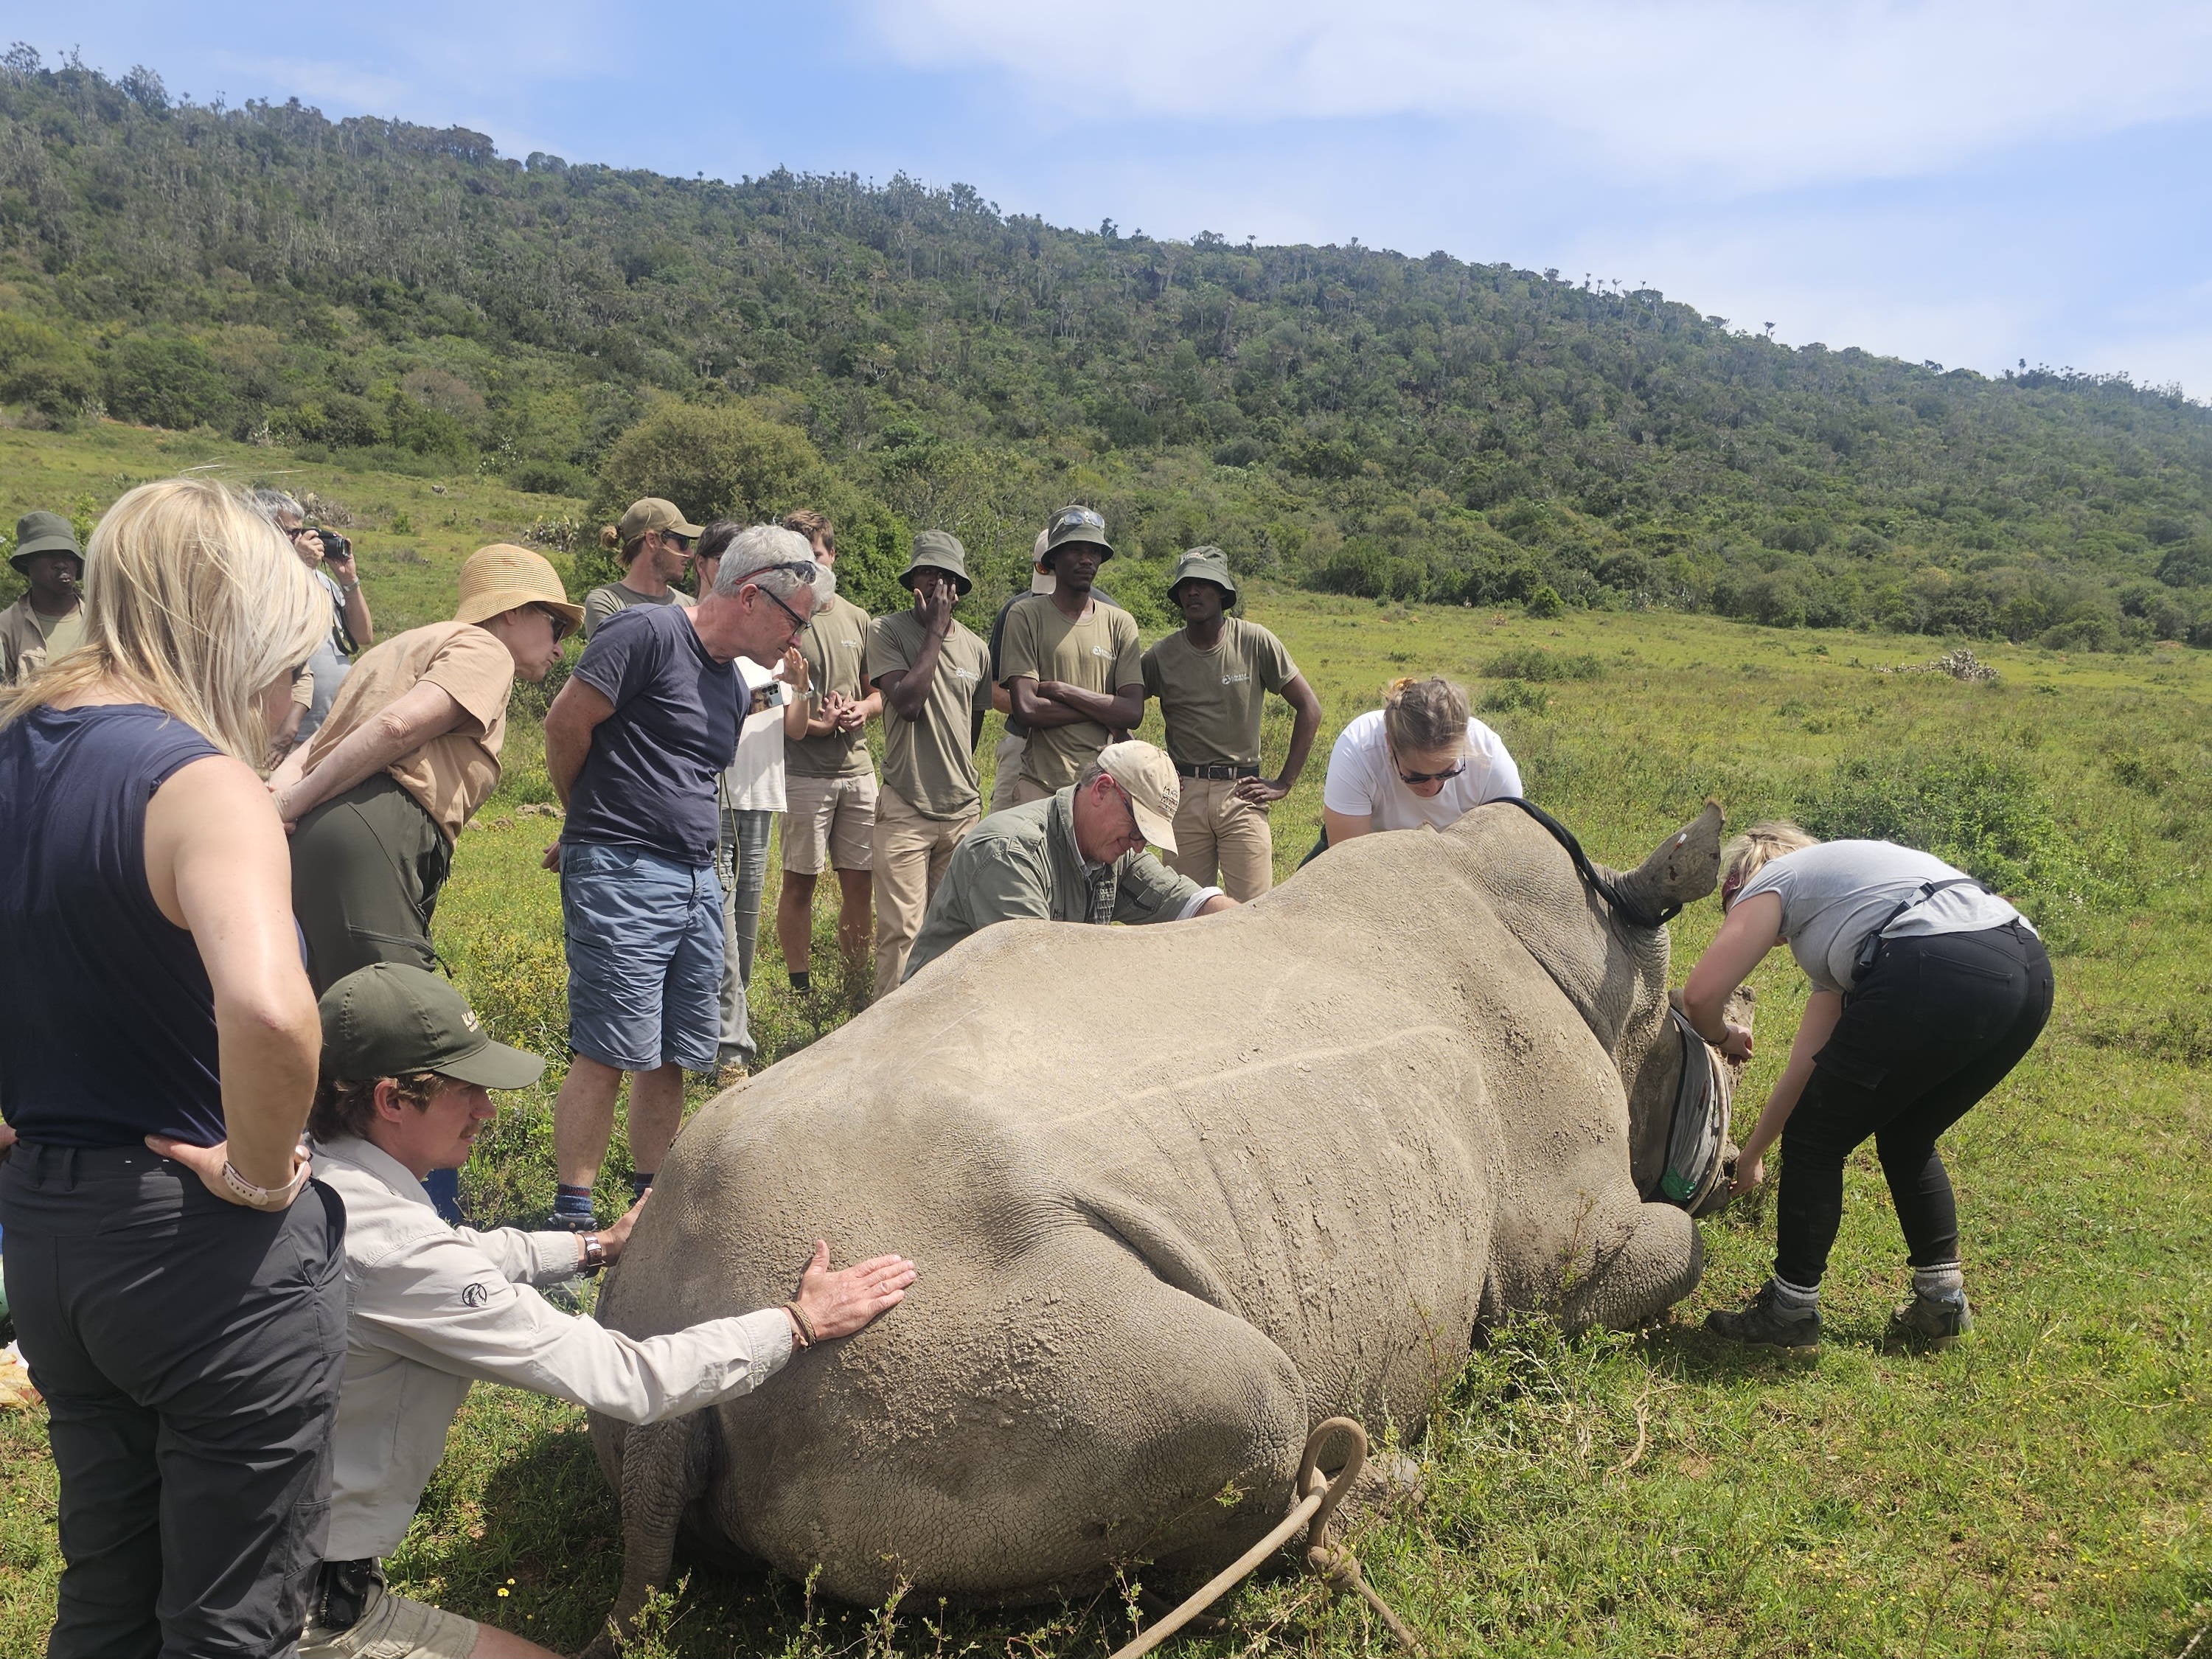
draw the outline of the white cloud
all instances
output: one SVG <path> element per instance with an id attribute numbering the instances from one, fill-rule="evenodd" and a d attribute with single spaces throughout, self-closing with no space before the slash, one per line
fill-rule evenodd
<path id="1" fill-rule="evenodd" d="M 1652 176 L 1693 168 L 1723 189 L 1759 189 L 1838 179 L 1919 175 L 2005 145 L 2046 135 L 2077 137 L 2212 111 L 2212 8 L 2169 0 L 1844 0 L 1844 3 L 1765 3 L 1757 0 L 1388 0 L 1348 8 L 1335 0 L 861 0 L 885 49 L 910 67 L 1002 70 L 1035 106 L 1075 120 L 1139 113 L 1210 123 L 1412 116 L 1490 124 L 1557 137 L 1616 167 Z"/>

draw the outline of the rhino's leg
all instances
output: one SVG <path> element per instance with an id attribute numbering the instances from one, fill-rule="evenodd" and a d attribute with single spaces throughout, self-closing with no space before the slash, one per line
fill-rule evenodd
<path id="1" fill-rule="evenodd" d="M 621 1438 L 619 1491 L 625 1550 L 624 1574 L 614 1608 L 582 1659 L 608 1659 L 616 1650 L 617 1632 L 624 1638 L 648 1594 L 668 1584 L 678 1525 L 689 1504 L 706 1493 L 713 1470 L 714 1413 L 710 1409 L 661 1423 L 629 1427 Z"/>
<path id="2" fill-rule="evenodd" d="M 1657 1316 L 1692 1291 L 1702 1275 L 1702 1237 L 1692 1218 L 1680 1207 L 1666 1203 L 1638 1203 L 1631 1207 L 1613 1247 L 1599 1256 L 1587 1273 L 1569 1280 L 1560 1297 L 1560 1318 L 1570 1329 L 1596 1324 L 1616 1329 L 1632 1329 Z"/>

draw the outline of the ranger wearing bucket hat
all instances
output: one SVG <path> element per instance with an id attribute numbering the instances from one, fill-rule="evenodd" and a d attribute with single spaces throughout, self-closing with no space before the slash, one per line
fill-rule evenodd
<path id="1" fill-rule="evenodd" d="M 69 519 L 50 511 L 33 511 L 18 519 L 9 563 L 28 583 L 27 592 L 0 613 L 0 688 L 21 684 L 82 641 L 83 630 L 82 590 L 83 556 Z"/>
<path id="2" fill-rule="evenodd" d="M 1106 745 L 1073 783 L 1046 798 L 991 815 L 960 842 L 935 892 L 904 971 L 908 979 L 971 934 L 1001 921 L 1029 919 L 1083 923 L 1143 925 L 1185 920 L 1228 908 L 1236 902 L 1217 887 L 1202 885 L 1164 866 L 1146 849 L 1148 842 L 1173 852 L 1180 787 L 1169 757 L 1152 744 L 1130 740 Z"/>
<path id="3" fill-rule="evenodd" d="M 1215 546 L 1200 546 L 1181 556 L 1167 591 L 1185 617 L 1186 628 L 1159 641 L 1141 659 L 1146 690 L 1160 700 L 1167 750 L 1183 787 L 1175 827 L 1178 848 L 1168 860 L 1177 872 L 1203 884 L 1217 880 L 1239 902 L 1249 902 L 1272 886 L 1273 845 L 1267 807 L 1289 793 L 1301 775 L 1322 720 L 1322 705 L 1279 640 L 1264 627 L 1227 614 L 1239 595 L 1225 553 Z M 1265 696 L 1280 694 L 1293 710 L 1294 726 L 1281 774 L 1268 779 L 1261 766 Z"/>
<path id="4" fill-rule="evenodd" d="M 632 503 L 617 525 L 603 527 L 599 538 L 602 549 L 616 553 L 626 568 L 623 578 L 591 590 L 584 600 L 581 628 L 587 640 L 607 617 L 633 605 L 674 604 L 690 607 L 692 599 L 672 585 L 682 578 L 702 528 L 690 522 L 673 503 L 663 498 L 642 498 Z"/>
<path id="5" fill-rule="evenodd" d="M 875 918 L 874 994 L 879 999 L 898 986 L 927 905 L 961 840 L 978 822 L 981 795 L 975 750 L 992 702 L 988 647 L 953 615 L 955 605 L 971 590 L 961 542 L 945 531 L 918 532 L 908 568 L 898 579 L 914 595 L 912 608 L 873 621 L 866 650 L 866 679 L 884 697 L 885 756 L 872 836 Z"/>
<path id="6" fill-rule="evenodd" d="M 995 669 L 1009 698 L 1011 717 L 1029 728 L 1014 798 L 1018 803 L 1039 800 L 1071 783 L 1105 746 L 1133 729 L 1141 720 L 1144 699 L 1139 629 L 1127 612 L 1097 602 L 1091 589 L 1101 565 L 1114 556 L 1103 516 L 1090 507 L 1073 504 L 1054 514 L 1046 526 L 1046 545 L 1040 560 L 1055 580 L 1052 593 L 1010 610 Z"/>
<path id="7" fill-rule="evenodd" d="M 498 784 L 509 696 L 516 678 L 539 683 L 562 654 L 562 641 L 582 618 L 549 562 L 531 550 L 503 543 L 480 549 L 464 563 L 454 617 L 387 638 L 358 659 L 312 743 L 287 759 L 270 780 L 280 812 L 293 832 L 293 904 L 308 946 L 310 978 L 319 991 L 373 962 L 403 962 L 424 969 L 435 966 L 428 925 L 459 832 Z"/>
<path id="8" fill-rule="evenodd" d="M 405 1536 L 459 1408 L 476 1379 L 530 1389 L 634 1424 L 663 1421 L 748 1393 L 781 1369 L 797 1346 L 848 1335 L 900 1300 L 915 1276 L 911 1262 L 885 1255 L 833 1274 L 821 1241 L 791 1303 L 639 1340 L 555 1310 L 538 1291 L 618 1259 L 645 1200 L 599 1232 L 472 1231 L 447 1224 L 432 1210 L 423 1177 L 466 1162 L 473 1139 L 497 1113 L 489 1091 L 535 1084 L 544 1060 L 493 1041 L 450 981 L 413 968 L 385 963 L 349 974 L 322 995 L 323 1073 L 310 1120 L 317 1176 L 337 1192 L 346 1206 L 347 1359 L 332 1434 L 332 1480 L 326 1556 L 311 1587 L 301 1659 L 350 1659 L 368 1654 L 463 1659 L 475 1650 L 536 1656 L 546 1652 L 506 1632 L 501 1644 L 481 1646 L 475 1622 L 390 1591 L 380 1563 Z"/>

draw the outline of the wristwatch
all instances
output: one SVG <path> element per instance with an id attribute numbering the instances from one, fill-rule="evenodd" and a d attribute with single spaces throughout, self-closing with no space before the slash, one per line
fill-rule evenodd
<path id="1" fill-rule="evenodd" d="M 302 1153 L 295 1152 L 297 1161 L 291 1178 L 282 1187 L 271 1188 L 254 1184 L 241 1175 L 227 1158 L 221 1176 L 227 1188 L 244 1206 L 264 1211 L 280 1211 L 289 1206 L 309 1179 L 312 1172 L 310 1160 Z"/>
<path id="2" fill-rule="evenodd" d="M 599 1273 L 607 1263 L 602 1237 L 598 1232 L 581 1234 L 579 1240 L 583 1252 L 582 1264 L 579 1270 L 580 1275 L 588 1276 Z"/>

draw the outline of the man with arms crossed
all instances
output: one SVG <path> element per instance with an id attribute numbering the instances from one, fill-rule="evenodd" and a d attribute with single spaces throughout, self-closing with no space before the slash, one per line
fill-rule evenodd
<path id="1" fill-rule="evenodd" d="M 1146 692 L 1160 699 L 1168 751 L 1183 783 L 1169 866 L 1203 884 L 1219 878 L 1223 890 L 1239 902 L 1249 902 L 1272 886 L 1273 845 L 1266 807 L 1296 787 L 1322 720 L 1321 703 L 1279 641 L 1267 629 L 1225 614 L 1238 595 L 1224 553 L 1209 545 L 1186 552 L 1176 568 L 1169 592 L 1186 618 L 1185 629 L 1160 640 L 1142 659 Z M 1261 775 L 1264 693 L 1279 692 L 1294 710 L 1294 725 L 1283 772 L 1272 781 Z"/>
<path id="2" fill-rule="evenodd" d="M 960 841 L 977 822 L 981 785 L 973 751 L 993 701 L 985 643 L 953 617 L 953 606 L 973 586 L 964 569 L 964 548 L 951 533 L 932 530 L 917 533 L 908 569 L 899 579 L 915 595 L 912 610 L 877 619 L 870 634 L 866 673 L 887 709 L 885 764 L 873 831 L 873 877 L 876 908 L 874 996 L 879 999 L 898 986 L 928 902 Z"/>
<path id="3" fill-rule="evenodd" d="M 582 1230 L 592 1224 L 592 1193 L 612 1130 L 614 1103 L 623 1073 L 633 1075 L 628 1126 L 637 1193 L 647 1187 L 682 1121 L 684 1072 L 716 1070 L 726 933 L 714 865 L 719 830 L 715 783 L 735 754 L 741 704 L 733 659 L 741 653 L 764 666 L 776 663 L 833 580 L 792 533 L 763 525 L 740 532 L 720 560 L 714 587 L 693 608 L 635 606 L 605 618 L 545 717 L 546 769 L 568 815 L 546 863 L 561 872 L 573 1063 L 556 1102 L 556 1224 Z"/>
<path id="4" fill-rule="evenodd" d="M 489 1091 L 535 1083 L 544 1060 L 492 1041 L 450 981 L 408 964 L 377 963 L 340 980 L 321 998 L 322 1074 L 310 1121 L 319 1176 L 345 1200 L 346 1360 L 335 1425 L 329 1537 L 298 1651 L 308 1659 L 552 1659 L 536 1644 L 389 1591 L 380 1562 L 402 1542 L 472 1381 L 482 1379 L 545 1394 L 635 1425 L 665 1420 L 750 1391 L 777 1372 L 797 1347 L 849 1334 L 901 1301 L 915 1270 L 902 1257 L 883 1256 L 830 1273 L 827 1241 L 817 1241 L 793 1303 L 640 1340 L 554 1310 L 533 1287 L 560 1283 L 619 1258 L 644 1200 L 601 1233 L 469 1231 L 438 1218 L 421 1183 L 430 1171 L 465 1163 L 474 1138 L 497 1114 Z"/>
<path id="5" fill-rule="evenodd" d="M 1009 697 L 1012 716 L 1030 730 L 1014 795 L 1018 803 L 1038 802 L 1070 786 L 1104 747 L 1141 721 L 1145 693 L 1137 625 L 1126 611 L 1095 601 L 1091 590 L 1100 565 L 1113 556 L 1102 516 L 1088 507 L 1071 505 L 1054 514 L 1047 529 L 1046 562 L 1056 583 L 1051 595 L 1015 605 L 1008 611 L 998 672 Z"/>
<path id="6" fill-rule="evenodd" d="M 813 615 L 799 638 L 810 700 L 805 736 L 787 740 L 787 811 L 783 832 L 783 874 L 776 915 L 777 936 L 794 989 L 810 989 L 813 898 L 824 863 L 836 868 L 842 896 L 836 934 L 849 975 L 866 953 L 870 927 L 872 842 L 878 787 L 864 728 L 881 711 L 882 698 L 865 684 L 865 661 L 871 617 L 859 606 L 836 595 Z M 833 527 L 824 514 L 803 509 L 787 515 L 783 527 L 807 538 L 816 562 L 829 569 L 836 559 Z"/>

